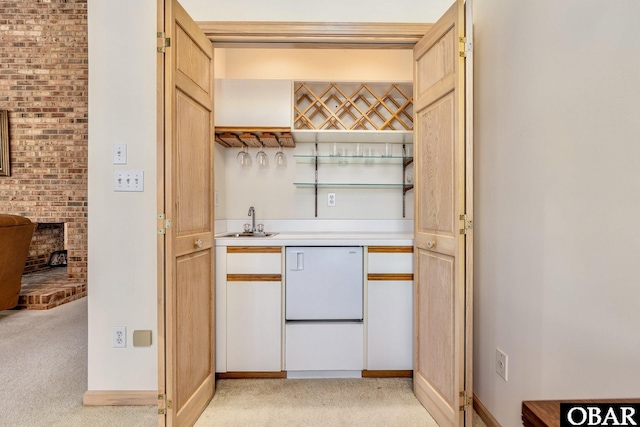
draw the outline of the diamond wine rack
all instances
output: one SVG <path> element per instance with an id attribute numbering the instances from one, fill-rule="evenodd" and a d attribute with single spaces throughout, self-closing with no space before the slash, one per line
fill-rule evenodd
<path id="1" fill-rule="evenodd" d="M 294 93 L 294 130 L 328 130 L 351 131 L 413 131 L 413 110 L 412 85 L 397 83 L 320 83 L 296 82 Z"/>

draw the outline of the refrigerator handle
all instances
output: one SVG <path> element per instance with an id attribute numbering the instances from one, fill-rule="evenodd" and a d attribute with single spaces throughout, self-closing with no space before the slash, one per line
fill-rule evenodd
<path id="1" fill-rule="evenodd" d="M 304 270 L 304 252 L 297 252 L 296 255 L 296 270 L 301 271 L 299 270 Z"/>

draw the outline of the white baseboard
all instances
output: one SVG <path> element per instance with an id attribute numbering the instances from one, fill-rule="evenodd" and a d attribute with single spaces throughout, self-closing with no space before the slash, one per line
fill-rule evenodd
<path id="1" fill-rule="evenodd" d="M 107 390 L 89 390 L 84 393 L 83 398 L 83 406 L 158 406 L 158 392 L 154 390 L 150 391 L 135 391 Z"/>

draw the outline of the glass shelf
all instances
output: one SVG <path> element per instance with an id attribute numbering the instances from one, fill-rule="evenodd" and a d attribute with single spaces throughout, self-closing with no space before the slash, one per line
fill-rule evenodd
<path id="1" fill-rule="evenodd" d="M 349 155 L 309 154 L 298 154 L 293 156 L 296 163 L 304 163 L 312 165 L 315 170 L 315 180 L 311 182 L 293 182 L 295 186 L 301 188 L 315 188 L 315 217 L 318 217 L 318 188 L 325 188 L 383 189 L 396 189 L 401 190 L 402 196 L 402 214 L 405 218 L 405 203 L 406 193 L 414 188 L 413 183 L 406 183 L 405 179 L 407 178 L 406 171 L 408 166 L 413 163 L 413 157 L 408 157 L 405 155 L 397 156 L 388 156 L 378 155 L 374 156 L 369 153 L 369 155 L 359 155 L 353 154 Z M 325 164 L 349 165 L 347 164 L 379 166 L 388 165 L 396 165 L 400 166 L 402 174 L 399 183 L 391 183 L 359 182 L 355 183 L 347 182 L 322 182 L 318 181 L 319 171 L 319 165 Z M 402 153 L 406 155 L 406 148 L 404 143 L 402 146 Z M 314 154 L 318 152 L 318 144 L 316 142 Z"/>
<path id="2" fill-rule="evenodd" d="M 324 183 L 318 182 L 317 185 L 318 188 L 340 188 L 338 187 L 347 188 L 400 188 L 407 187 L 405 188 L 413 187 L 413 185 L 404 185 L 400 183 Z M 307 187 L 312 188 L 316 186 L 316 183 L 312 182 L 294 182 L 293 184 L 298 187 Z"/>
<path id="3" fill-rule="evenodd" d="M 333 163 L 338 164 L 342 163 L 353 164 L 401 164 L 406 161 L 410 164 L 413 159 L 412 157 L 394 156 L 357 156 L 353 155 L 345 156 L 317 155 L 294 155 L 295 162 L 304 163 L 314 163 L 316 158 L 318 159 L 318 163 L 329 164 Z"/>

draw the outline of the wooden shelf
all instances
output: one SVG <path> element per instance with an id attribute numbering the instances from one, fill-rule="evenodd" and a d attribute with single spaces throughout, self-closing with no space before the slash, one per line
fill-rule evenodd
<path id="1" fill-rule="evenodd" d="M 249 147 L 262 147 L 260 146 L 271 147 L 295 147 L 295 141 L 290 128 L 270 127 L 216 127 L 214 131 L 216 142 L 226 147 L 241 147 L 245 145 Z"/>

